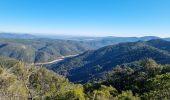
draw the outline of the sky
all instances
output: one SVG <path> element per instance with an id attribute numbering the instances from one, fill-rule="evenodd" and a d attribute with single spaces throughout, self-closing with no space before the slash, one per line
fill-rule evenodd
<path id="1" fill-rule="evenodd" d="M 146 36 L 151 36 L 170 37 L 170 0 L 0 0 L 0 32 L 5 32 L 26 33 L 30 33 L 35 35 L 44 34 L 46 35 L 51 34 L 55 35 L 56 34 L 86 36 Z"/>

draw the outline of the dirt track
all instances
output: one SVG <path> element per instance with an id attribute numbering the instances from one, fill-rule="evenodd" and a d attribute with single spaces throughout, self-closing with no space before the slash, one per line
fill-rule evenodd
<path id="1" fill-rule="evenodd" d="M 47 62 L 38 63 L 34 63 L 34 65 L 45 65 L 55 63 L 63 60 L 67 58 L 76 56 L 78 55 L 66 55 L 68 56 L 63 56 L 59 57 L 54 60 Z"/>

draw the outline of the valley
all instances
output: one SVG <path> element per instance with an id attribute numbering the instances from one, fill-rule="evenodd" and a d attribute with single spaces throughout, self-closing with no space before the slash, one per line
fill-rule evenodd
<path id="1" fill-rule="evenodd" d="M 27 38 L 23 37 L 19 39 L 13 38 L 10 35 L 10 38 L 0 38 L 0 96 L 6 99 L 10 97 L 13 98 L 16 96 L 21 99 L 25 99 L 29 98 L 32 99 L 39 98 L 37 99 L 47 100 L 47 98 L 51 100 L 92 100 L 95 98 L 100 98 L 95 100 L 101 100 L 101 98 L 105 98 L 105 100 L 123 100 L 124 96 L 132 99 L 133 100 L 148 100 L 156 98 L 161 98 L 168 97 L 170 92 L 169 90 L 170 86 L 169 84 L 170 62 L 170 41 L 161 38 L 149 37 L 142 37 L 135 40 L 134 41 L 131 37 L 129 41 L 124 38 L 118 38 L 112 37 L 100 39 L 99 38 L 95 38 L 91 40 L 86 39 L 82 40 L 76 40 L 40 38 L 31 38 Z"/>
<path id="2" fill-rule="evenodd" d="M 170 100 L 170 0 L 0 0 L 0 100 Z"/>

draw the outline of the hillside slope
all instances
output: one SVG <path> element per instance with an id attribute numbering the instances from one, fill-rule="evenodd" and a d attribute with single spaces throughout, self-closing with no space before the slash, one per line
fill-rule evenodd
<path id="1" fill-rule="evenodd" d="M 0 56 L 10 57 L 13 58 L 26 62 L 31 63 L 40 62 L 44 62 L 53 60 L 57 58 L 58 57 L 68 55 L 78 54 L 83 52 L 89 49 L 91 49 L 88 45 L 81 43 L 73 41 L 60 40 L 46 39 L 0 39 Z"/>
<path id="2" fill-rule="evenodd" d="M 164 51 L 167 49 L 162 50 L 161 48 L 156 48 L 157 46 L 152 44 L 157 44 L 155 42 L 159 41 L 157 40 L 153 43 L 153 41 L 143 42 L 142 41 L 129 43 L 121 43 L 116 45 L 112 45 L 101 48 L 97 50 L 92 51 L 88 51 L 80 55 L 73 58 L 71 58 L 57 64 L 54 64 L 50 66 L 51 69 L 60 74 L 67 76 L 71 81 L 76 82 L 85 82 L 89 80 L 96 80 L 94 79 L 99 78 L 103 77 L 106 72 L 111 70 L 112 69 L 117 65 L 125 63 L 129 63 L 135 61 L 147 58 L 151 58 L 155 60 L 159 63 L 164 64 L 170 63 L 170 54 L 168 51 Z M 169 43 L 170 45 L 170 42 L 168 42 Z"/>

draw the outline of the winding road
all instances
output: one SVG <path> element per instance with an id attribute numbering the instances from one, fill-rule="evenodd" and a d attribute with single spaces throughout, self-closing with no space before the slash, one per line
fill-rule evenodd
<path id="1" fill-rule="evenodd" d="M 33 64 L 37 66 L 50 64 L 54 63 L 64 60 L 64 59 L 77 56 L 78 54 L 74 55 L 70 55 L 64 56 L 59 57 L 54 60 L 48 62 L 44 62 L 40 63 L 42 62 L 38 63 L 35 63 Z"/>

